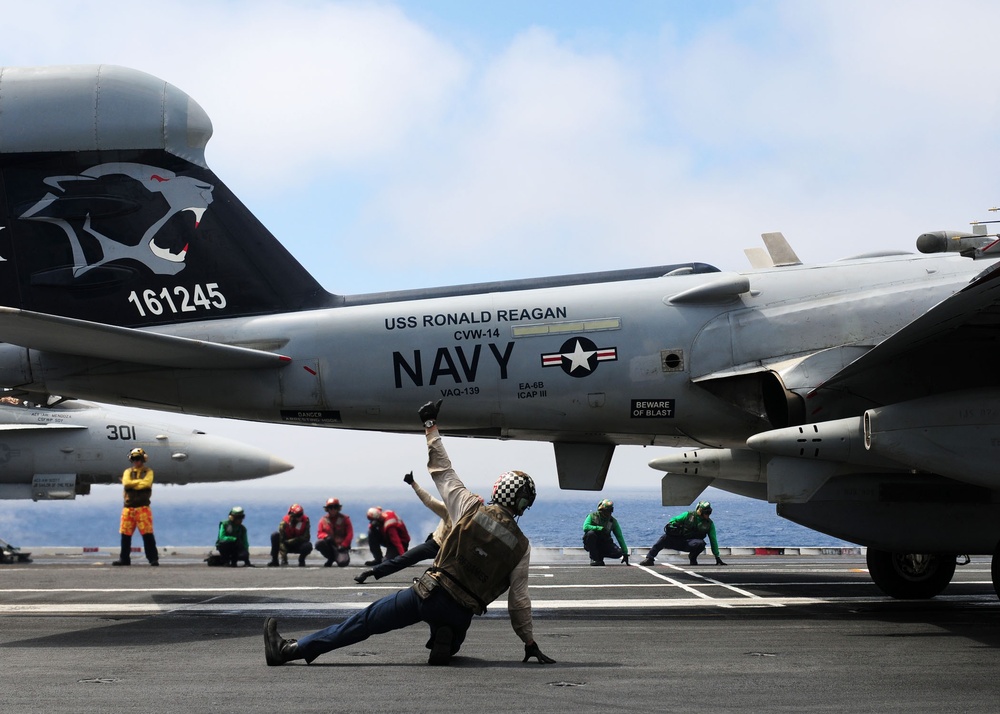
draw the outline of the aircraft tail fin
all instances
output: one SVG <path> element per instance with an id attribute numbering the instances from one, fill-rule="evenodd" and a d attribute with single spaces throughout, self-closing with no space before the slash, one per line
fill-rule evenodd
<path id="1" fill-rule="evenodd" d="M 205 110 L 179 89 L 146 73 L 120 67 L 94 65 L 0 69 L 0 177 L 4 195 L 0 216 L 0 305 L 122 326 L 147 326 L 321 308 L 336 302 L 208 168 L 203 152 L 213 130 Z"/>
<path id="2" fill-rule="evenodd" d="M 797 255 L 781 232 L 762 233 L 762 238 L 774 266 L 778 267 L 798 265 L 802 264 Z"/>
<path id="3" fill-rule="evenodd" d="M 764 269 L 774 267 L 773 261 L 768 253 L 762 248 L 755 247 L 744 249 L 744 252 L 750 263 L 753 269 Z"/>

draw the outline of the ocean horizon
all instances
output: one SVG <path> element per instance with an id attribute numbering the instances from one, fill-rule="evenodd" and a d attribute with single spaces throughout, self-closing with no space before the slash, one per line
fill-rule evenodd
<path id="1" fill-rule="evenodd" d="M 155 488 L 152 503 L 157 544 L 167 547 L 214 546 L 219 522 L 225 519 L 231 507 L 239 504 L 247 511 L 246 523 L 251 546 L 270 546 L 270 536 L 292 503 L 301 503 L 310 519 L 313 540 L 326 498 L 339 497 L 354 526 L 354 542 L 367 531 L 366 509 L 376 505 L 396 511 L 406 524 L 413 544 L 423 541 L 436 525 L 438 518 L 420 502 L 410 488 L 329 492 L 305 488 L 294 492 L 277 489 L 249 490 L 238 483 L 228 486 L 162 486 Z M 520 520 L 521 528 L 536 547 L 581 547 L 583 522 L 601 499 L 612 498 L 616 514 L 629 548 L 647 548 L 659 537 L 667 520 L 687 508 L 661 506 L 659 496 L 645 491 L 607 489 L 602 492 L 547 491 L 539 494 L 535 504 Z M 22 548 L 56 546 L 117 547 L 121 500 L 121 486 L 95 487 L 93 494 L 70 501 L 0 501 L 0 539 Z M 804 527 L 777 516 L 774 505 L 711 488 L 701 497 L 712 502 L 719 543 L 722 547 L 840 547 L 854 544 Z M 137 533 L 133 545 L 142 544 Z"/>

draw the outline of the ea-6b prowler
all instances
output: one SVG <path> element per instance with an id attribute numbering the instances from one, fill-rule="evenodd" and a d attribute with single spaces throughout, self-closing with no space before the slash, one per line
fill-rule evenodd
<path id="1" fill-rule="evenodd" d="M 662 485 L 664 503 L 689 503 L 708 485 L 776 503 L 780 516 L 868 547 L 869 568 L 878 586 L 895 597 L 930 597 L 943 590 L 953 575 L 957 554 L 993 554 L 993 583 L 1000 585 L 1000 474 L 1000 379 L 992 368 L 997 352 L 1000 281 L 990 236 L 960 233 L 925 234 L 918 241 L 924 254 L 880 253 L 811 266 L 801 265 L 777 233 L 764 236 L 770 252 L 752 254 L 753 271 L 728 273 L 700 263 L 347 297 L 327 292 L 301 267 L 208 168 L 204 153 L 212 123 L 196 102 L 174 86 L 141 72 L 108 66 L 3 69 L 0 75 L 0 306 L 0 383 L 28 394 L 50 394 L 224 417 L 354 429 L 412 432 L 414 404 L 444 397 L 451 434 L 552 442 L 561 487 L 600 490 L 617 444 L 692 448 L 650 464 L 668 473 Z"/>
<path id="2" fill-rule="evenodd" d="M 129 466 L 128 455 L 132 448 L 141 447 L 147 452 L 158 484 L 210 483 L 259 478 L 289 470 L 292 465 L 260 449 L 225 438 L 209 435 L 199 430 L 156 422 L 144 416 L 91 403 L 71 400 L 52 404 L 35 404 L 7 397 L 0 401 L 0 499 L 69 500 L 90 493 L 92 485 L 120 483 L 123 471 Z"/>

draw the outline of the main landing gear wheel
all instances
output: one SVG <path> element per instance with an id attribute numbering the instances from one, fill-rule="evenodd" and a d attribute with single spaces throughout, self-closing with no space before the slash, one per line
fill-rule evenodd
<path id="1" fill-rule="evenodd" d="M 921 554 L 888 552 L 869 548 L 867 552 L 867 562 L 870 575 L 875 584 L 887 595 L 899 599 L 923 599 L 932 598 L 941 593 L 950 582 L 954 574 L 956 566 L 955 555 L 950 553 Z M 996 588 L 1000 567 L 995 556 L 993 567 L 993 579 Z"/>

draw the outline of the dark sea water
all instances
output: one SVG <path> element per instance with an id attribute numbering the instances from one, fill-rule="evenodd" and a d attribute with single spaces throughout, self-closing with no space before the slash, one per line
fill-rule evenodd
<path id="1" fill-rule="evenodd" d="M 160 546 L 213 546 L 219 523 L 234 505 L 242 505 L 247 511 L 246 523 L 252 546 L 269 546 L 269 537 L 292 502 L 301 503 L 312 522 L 313 537 L 326 498 L 335 495 L 344 502 L 344 511 L 352 518 L 356 537 L 367 530 L 366 510 L 374 504 L 393 509 L 403 518 L 414 542 L 422 541 L 434 528 L 438 519 L 419 502 L 411 490 L 324 493 L 312 490 L 287 493 L 243 488 L 237 483 L 230 488 L 186 486 L 158 488 L 153 495 L 154 530 Z M 92 495 L 65 502 L 0 501 L 0 539 L 21 547 L 62 546 L 117 547 L 121 504 L 119 487 L 100 487 Z M 583 521 L 603 497 L 615 501 L 615 512 L 629 547 L 648 547 L 658 538 L 667 519 L 686 508 L 661 506 L 658 497 L 647 492 L 606 492 L 595 494 L 559 491 L 541 493 L 534 506 L 520 520 L 521 527 L 535 546 L 580 547 Z M 852 544 L 808 529 L 776 516 L 774 505 L 710 489 L 703 497 L 711 500 L 720 546 L 769 546 L 773 547 L 844 546 Z"/>

